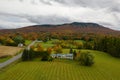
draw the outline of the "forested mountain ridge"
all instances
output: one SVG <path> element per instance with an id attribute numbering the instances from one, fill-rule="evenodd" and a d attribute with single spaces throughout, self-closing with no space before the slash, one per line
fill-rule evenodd
<path id="1" fill-rule="evenodd" d="M 49 24 L 41 25 L 37 25 L 27 26 L 22 28 L 14 29 L 4 29 L 0 30 L 0 32 L 6 33 L 7 32 L 51 32 L 66 33 L 89 33 L 102 34 L 106 34 L 119 35 L 120 33 L 120 31 L 113 30 L 109 28 L 107 28 L 103 26 L 96 23 L 90 23 L 76 22 L 72 22 L 74 23 L 70 23 L 55 25 Z"/>

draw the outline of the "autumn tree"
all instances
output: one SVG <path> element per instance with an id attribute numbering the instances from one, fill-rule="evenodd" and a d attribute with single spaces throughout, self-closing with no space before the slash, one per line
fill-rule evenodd
<path id="1" fill-rule="evenodd" d="M 14 41 L 10 38 L 7 38 L 5 42 L 7 43 L 4 43 L 8 46 L 16 46 Z"/>
<path id="2" fill-rule="evenodd" d="M 83 51 L 80 55 L 79 60 L 80 64 L 86 66 L 90 66 L 94 64 L 94 56 L 88 52 L 84 52 L 83 54 Z"/>
<path id="3" fill-rule="evenodd" d="M 5 37 L 4 36 L 0 36 L 0 42 L 1 44 L 5 44 Z"/>
<path id="4" fill-rule="evenodd" d="M 44 49 L 41 44 L 38 44 L 36 47 L 37 51 L 41 51 L 40 52 L 44 51 Z"/>
<path id="5" fill-rule="evenodd" d="M 52 48 L 47 48 L 47 51 L 50 55 L 52 52 Z"/>
<path id="6" fill-rule="evenodd" d="M 56 55 L 56 59 L 57 57 L 58 52 L 60 55 L 62 52 L 62 47 L 59 45 L 55 45 L 53 49 L 54 49 Z"/>
<path id="7" fill-rule="evenodd" d="M 55 45 L 54 48 L 55 53 L 57 54 L 58 53 L 62 53 L 62 47 L 59 45 Z"/>
<path id="8" fill-rule="evenodd" d="M 80 43 L 76 43 L 78 49 L 82 49 L 84 45 L 83 42 L 78 42 Z"/>

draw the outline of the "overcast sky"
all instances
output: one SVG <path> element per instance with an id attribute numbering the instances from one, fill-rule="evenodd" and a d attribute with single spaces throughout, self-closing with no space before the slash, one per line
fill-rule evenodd
<path id="1" fill-rule="evenodd" d="M 30 25 L 45 24 L 57 24 L 73 22 L 91 22 L 98 23 L 107 27 L 110 28 L 118 30 L 119 29 L 120 31 L 120 0 L 0 0 L 0 28 L 17 28 L 26 26 Z"/>

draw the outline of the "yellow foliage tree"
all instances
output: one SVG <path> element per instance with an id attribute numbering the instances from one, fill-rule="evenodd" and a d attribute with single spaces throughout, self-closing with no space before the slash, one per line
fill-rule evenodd
<path id="1" fill-rule="evenodd" d="M 62 47 L 59 45 L 55 45 L 54 48 L 55 54 L 60 53 L 62 53 Z"/>
<path id="2" fill-rule="evenodd" d="M 50 55 L 52 52 L 52 48 L 47 48 L 47 51 Z"/>
<path id="3" fill-rule="evenodd" d="M 38 44 L 37 47 L 37 51 L 44 51 L 44 48 L 40 45 L 42 44 Z"/>

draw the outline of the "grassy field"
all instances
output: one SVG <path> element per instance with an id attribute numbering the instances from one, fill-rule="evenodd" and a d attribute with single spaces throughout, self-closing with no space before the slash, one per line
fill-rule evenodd
<path id="1" fill-rule="evenodd" d="M 0 57 L 0 63 L 5 61 L 9 59 L 13 56 L 15 55 L 23 49 L 18 47 L 5 46 L 0 46 L 0 55 L 1 59 Z"/>
<path id="2" fill-rule="evenodd" d="M 25 45 L 29 45 L 32 41 L 30 40 L 25 40 Z"/>
<path id="3" fill-rule="evenodd" d="M 46 48 L 54 46 L 55 45 L 51 43 L 54 41 L 56 41 L 56 40 L 52 40 L 50 41 L 43 43 L 45 42 L 37 42 L 33 45 L 37 46 L 35 45 L 40 44 L 42 45 L 42 47 Z"/>
<path id="4" fill-rule="evenodd" d="M 70 49 L 62 49 L 64 55 L 64 53 L 69 53 L 70 51 Z M 81 50 L 77 49 L 73 49 L 73 51 L 76 50 L 77 52 Z"/>
<path id="5" fill-rule="evenodd" d="M 43 62 L 38 60 L 38 61 L 21 62 L 16 64 L 17 65 L 10 66 L 4 69 L 1 69 L 0 72 L 0 80 L 120 80 L 120 59 L 114 58 L 107 54 L 102 52 L 96 51 L 88 51 L 91 52 L 95 57 L 95 64 L 91 67 L 80 66 L 79 63 L 71 60 L 58 60 L 58 59 L 52 62 Z M 87 50 L 83 50 L 81 51 L 85 51 Z"/>
<path id="6" fill-rule="evenodd" d="M 23 48 L 16 47 L 8 46 L 0 46 L 0 63 L 1 63 L 9 59 L 13 56 L 19 53 L 19 51 L 20 53 Z M 29 45 L 32 41 L 30 40 L 25 40 L 25 45 Z"/>
<path id="7" fill-rule="evenodd" d="M 0 58 L 0 63 L 4 62 L 5 61 L 6 61 L 11 58 L 11 56 L 7 56 L 9 57 Z"/>
<path id="8" fill-rule="evenodd" d="M 13 56 L 14 55 L 21 50 L 23 49 L 18 47 L 5 46 L 0 46 L 0 57 L 3 56 Z"/>

